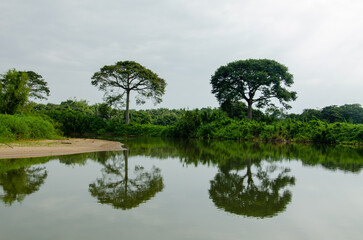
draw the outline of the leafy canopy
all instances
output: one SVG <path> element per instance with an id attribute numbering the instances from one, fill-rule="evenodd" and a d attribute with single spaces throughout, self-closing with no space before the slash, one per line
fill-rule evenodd
<path id="1" fill-rule="evenodd" d="M 165 92 L 166 82 L 150 70 L 139 64 L 133 61 L 120 61 L 113 65 L 106 65 L 93 75 L 92 80 L 92 85 L 98 86 L 100 90 L 105 92 L 105 102 L 115 105 L 120 104 L 125 105 L 126 101 L 125 96 L 127 92 L 134 91 L 138 94 L 136 98 L 137 104 L 144 104 L 146 98 L 152 98 L 156 104 L 162 101 L 162 96 Z M 119 91 L 120 89 L 124 91 Z"/>
<path id="2" fill-rule="evenodd" d="M 263 59 L 249 59 L 247 60 L 239 60 L 220 67 L 211 78 L 212 89 L 212 93 L 215 94 L 220 104 L 227 102 L 231 102 L 246 101 L 249 109 L 248 117 L 252 119 L 252 105 L 256 104 L 257 108 L 270 107 L 277 108 L 271 101 L 272 97 L 278 99 L 285 109 L 292 107 L 286 103 L 296 99 L 296 92 L 288 91 L 284 86 L 290 87 L 293 83 L 293 75 L 289 73 L 287 67 L 273 60 Z"/>
<path id="3" fill-rule="evenodd" d="M 153 99 L 155 104 L 162 102 L 162 96 L 165 92 L 166 83 L 164 79 L 161 78 L 150 70 L 139 64 L 133 61 L 120 61 L 113 65 L 106 65 L 93 75 L 91 85 L 98 86 L 99 90 L 104 91 L 104 99 L 108 104 L 116 106 L 126 106 L 125 116 L 126 114 L 126 124 L 129 124 L 129 111 L 130 93 L 132 91 L 137 93 L 136 100 L 136 104 L 144 104 L 146 99 Z"/>
<path id="4" fill-rule="evenodd" d="M 49 89 L 47 85 L 42 76 L 32 71 L 18 71 L 14 69 L 10 69 L 4 74 L 0 75 L 0 113 L 4 113 L 13 114 L 18 110 L 24 107 L 25 104 L 29 102 L 29 98 L 38 99 L 46 99 L 46 96 L 49 96 Z"/>

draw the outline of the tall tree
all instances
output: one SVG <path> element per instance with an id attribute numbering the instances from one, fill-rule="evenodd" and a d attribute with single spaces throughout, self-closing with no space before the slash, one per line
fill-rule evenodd
<path id="1" fill-rule="evenodd" d="M 126 124 L 129 124 L 129 111 L 130 95 L 132 91 L 137 92 L 136 101 L 137 104 L 144 104 L 146 99 L 150 98 L 153 99 L 155 104 L 162 101 L 161 97 L 165 92 L 166 83 L 164 79 L 161 78 L 150 70 L 139 64 L 133 61 L 120 61 L 113 65 L 106 65 L 93 75 L 92 80 L 92 85 L 98 86 L 99 90 L 104 91 L 104 98 L 107 103 L 114 105 L 119 105 L 126 106 Z"/>
<path id="2" fill-rule="evenodd" d="M 37 99 L 46 99 L 46 96 L 49 96 L 49 89 L 47 85 L 42 76 L 32 71 L 18 71 L 14 69 L 10 69 L 4 74 L 0 75 L 0 113 L 14 114 L 17 110 L 22 108 L 28 102 L 30 98 Z"/>
<path id="3" fill-rule="evenodd" d="M 292 108 L 286 103 L 297 98 L 296 92 L 288 91 L 284 86 L 290 87 L 293 83 L 293 75 L 289 73 L 287 67 L 273 60 L 263 59 L 249 59 L 232 62 L 224 66 L 219 67 L 211 78 L 212 89 L 212 93 L 216 95 L 218 102 L 222 104 L 227 101 L 246 101 L 248 108 L 248 118 L 252 120 L 252 108 L 253 104 L 256 104 L 257 108 L 270 107 L 277 107 L 271 102 L 272 98 L 276 98 L 286 109 Z"/>

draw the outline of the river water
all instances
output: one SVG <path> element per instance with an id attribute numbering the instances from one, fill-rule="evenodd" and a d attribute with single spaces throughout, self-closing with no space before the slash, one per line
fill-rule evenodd
<path id="1" fill-rule="evenodd" d="M 245 143 L 233 141 L 211 141 L 152 138 L 135 138 L 118 138 L 130 150 L 118 152 L 105 152 L 53 157 L 6 160 L 0 160 L 0 239 L 78 239 L 213 239 L 363 239 L 363 149 L 345 146 Z"/>

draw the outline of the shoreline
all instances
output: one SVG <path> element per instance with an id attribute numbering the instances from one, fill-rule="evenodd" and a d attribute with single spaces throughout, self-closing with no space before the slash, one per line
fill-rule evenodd
<path id="1" fill-rule="evenodd" d="M 40 140 L 30 141 L 11 143 L 10 144 L 0 143 L 0 159 L 27 158 L 34 157 L 57 156 L 91 152 L 110 151 L 121 151 L 125 150 L 120 142 L 105 140 L 95 139 L 71 138 L 70 139 L 54 140 Z"/>

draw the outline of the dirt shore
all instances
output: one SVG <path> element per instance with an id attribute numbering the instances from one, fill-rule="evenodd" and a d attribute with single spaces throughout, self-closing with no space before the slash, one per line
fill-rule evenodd
<path id="1" fill-rule="evenodd" d="M 106 151 L 119 151 L 124 150 L 120 142 L 111 141 L 95 139 L 83 139 L 71 138 L 73 139 L 55 140 L 50 140 L 30 141 L 14 143 L 6 144 L 0 143 L 0 159 L 11 158 L 20 158 L 37 157 L 46 156 L 63 155 L 67 155 L 79 153 L 93 152 Z"/>

